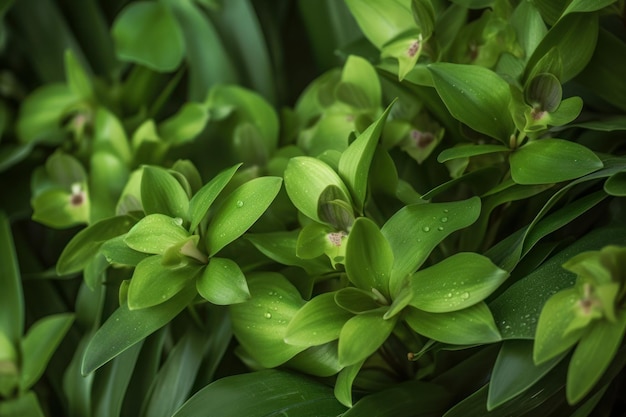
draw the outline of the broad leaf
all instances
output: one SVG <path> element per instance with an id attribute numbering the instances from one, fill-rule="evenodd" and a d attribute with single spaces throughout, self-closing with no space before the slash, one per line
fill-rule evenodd
<path id="1" fill-rule="evenodd" d="M 203 131 L 209 119 L 209 115 L 205 106 L 201 104 L 192 102 L 186 102 L 176 114 L 161 123 L 158 128 L 160 136 L 166 141 L 174 145 L 180 145 L 193 139 Z"/>
<path id="2" fill-rule="evenodd" d="M 192 231 L 196 229 L 207 213 L 209 209 L 217 197 L 230 181 L 241 164 L 237 164 L 230 168 L 222 171 L 213 178 L 198 191 L 191 199 L 189 203 L 189 208 L 190 230 Z"/>
<path id="3" fill-rule="evenodd" d="M 169 248 L 185 240 L 189 237 L 189 233 L 182 227 L 182 222 L 180 218 L 176 219 L 163 214 L 150 214 L 139 221 L 130 229 L 124 238 L 124 241 L 130 248 L 139 252 L 153 254 L 162 254 Z"/>
<path id="4" fill-rule="evenodd" d="M 379 108 L 381 100 L 381 88 L 376 71 L 372 65 L 364 58 L 354 55 L 350 55 L 343 66 L 341 81 L 338 85 L 335 93 L 339 100 L 360 110 L 372 111 Z"/>
<path id="5" fill-rule="evenodd" d="M 509 86 L 503 79 L 494 72 L 484 67 L 449 63 L 438 63 L 429 65 L 437 91 L 451 114 L 458 120 L 475 130 L 508 144 L 510 135 L 514 133 L 515 127 L 508 108 L 511 97 Z"/>
<path id="6" fill-rule="evenodd" d="M 332 391 L 328 386 L 296 374 L 275 370 L 266 370 L 226 377 L 212 383 L 200 390 L 175 413 L 173 417 L 194 417 L 207 414 L 207 410 L 219 410 L 220 415 L 229 416 L 263 417 L 282 414 L 303 417 L 336 417 L 346 410 L 334 397 Z"/>
<path id="7" fill-rule="evenodd" d="M 543 139 L 527 143 L 510 155 L 511 175 L 514 181 L 519 184 L 544 184 L 560 182 L 578 178 L 595 171 L 603 167 L 603 163 L 591 150 L 580 144 L 559 139 Z"/>
<path id="8" fill-rule="evenodd" d="M 357 22 L 367 39 L 379 49 L 402 33 L 415 28 L 415 23 L 413 20 L 410 8 L 409 3 L 396 0 L 391 0 L 383 4 L 375 0 L 347 0 L 346 3 Z"/>
<path id="9" fill-rule="evenodd" d="M 201 296 L 214 304 L 221 305 L 229 305 L 244 302 L 250 298 L 250 294 L 245 277 L 243 273 L 235 261 L 225 258 L 212 257 L 203 272 L 198 278 L 196 282 L 196 288 Z"/>
<path id="10" fill-rule="evenodd" d="M 432 313 L 413 308 L 408 308 L 404 317 L 407 323 L 413 330 L 422 335 L 439 342 L 458 345 L 467 345 L 493 343 L 501 340 L 499 332 L 492 315 L 485 303 L 481 302 L 470 307 L 460 310 L 444 313 Z"/>
<path id="11" fill-rule="evenodd" d="M 370 312 L 354 316 L 346 322 L 341 331 L 339 338 L 339 362 L 344 366 L 352 365 L 365 359 L 371 355 L 381 346 L 391 333 L 395 325 L 397 316 L 387 320 L 383 319 L 383 312 Z"/>
<path id="12" fill-rule="evenodd" d="M 604 190 L 607 194 L 619 197 L 623 197 L 626 196 L 626 172 L 620 172 L 613 175 L 606 180 L 604 184 Z"/>
<path id="13" fill-rule="evenodd" d="M 182 186 L 169 172 L 162 168 L 154 166 L 144 166 L 141 184 L 141 198 L 144 210 L 146 214 L 153 214 L 158 213 L 181 219 L 188 221 L 189 198 Z"/>
<path id="14" fill-rule="evenodd" d="M 371 291 L 353 287 L 346 287 L 335 292 L 334 297 L 335 303 L 344 310 L 354 314 L 360 314 L 383 308 L 387 304 L 387 300 L 379 293 L 374 289 Z"/>
<path id="15" fill-rule="evenodd" d="M 219 252 L 222 248 L 242 235 L 259 219 L 271 204 L 281 188 L 282 179 L 278 177 L 259 177 L 244 183 L 228 195 L 216 211 L 208 226 L 207 232 L 207 246 L 211 256 Z"/>

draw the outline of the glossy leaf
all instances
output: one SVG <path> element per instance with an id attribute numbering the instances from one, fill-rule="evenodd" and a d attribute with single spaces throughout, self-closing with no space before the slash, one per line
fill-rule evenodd
<path id="1" fill-rule="evenodd" d="M 563 355 L 554 358 L 540 365 L 535 365 L 532 358 L 533 346 L 533 342 L 524 340 L 508 340 L 503 343 L 495 363 L 489 386 L 487 405 L 488 410 L 493 410 L 528 389 L 550 371 L 563 359 Z"/>
<path id="2" fill-rule="evenodd" d="M 360 314 L 379 309 L 385 305 L 386 305 L 386 301 L 381 295 L 376 293 L 374 290 L 370 291 L 358 288 L 350 287 L 346 287 L 335 292 L 334 297 L 335 303 L 344 310 L 354 314 Z"/>
<path id="3" fill-rule="evenodd" d="M 160 136 L 165 140 L 175 145 L 179 145 L 184 143 L 190 141 L 200 134 L 207 124 L 209 117 L 206 107 L 198 103 L 189 102 L 184 104 L 178 112 L 174 115 L 161 123 L 158 128 Z"/>
<path id="4" fill-rule="evenodd" d="M 244 183 L 228 195 L 217 209 L 208 226 L 207 232 L 207 246 L 212 256 L 218 252 L 225 246 L 239 237 L 249 229 L 263 214 L 271 204 L 281 188 L 282 179 L 278 177 L 259 177 Z"/>
<path id="5" fill-rule="evenodd" d="M 514 181 L 519 184 L 545 184 L 565 181 L 578 178 L 602 168 L 603 164 L 595 154 L 583 145 L 559 139 L 543 139 L 528 143 L 510 155 L 511 175 Z"/>
<path id="6" fill-rule="evenodd" d="M 509 274 L 492 263 L 487 257 L 474 253 L 457 253 L 430 267 L 415 273 L 410 279 L 411 289 L 413 296 L 409 304 L 427 312 L 440 313 L 460 310 L 473 305 L 485 299 L 502 284 Z"/>
<path id="7" fill-rule="evenodd" d="M 510 148 L 500 145 L 489 145 L 465 145 L 457 146 L 446 149 L 439 154 L 437 158 L 437 161 L 442 163 L 450 160 L 475 156 L 488 154 L 502 152 L 508 152 Z"/>
<path id="8" fill-rule="evenodd" d="M 341 81 L 337 87 L 336 94 L 338 99 L 360 110 L 375 110 L 380 106 L 381 100 L 381 89 L 376 71 L 372 65 L 364 58 L 354 55 L 350 55 L 343 66 Z"/>
<path id="9" fill-rule="evenodd" d="M 125 236 L 124 241 L 131 249 L 144 253 L 155 254 L 164 254 L 167 249 L 175 245 L 188 238 L 189 234 L 182 226 L 182 221 L 176 219 L 164 214 L 154 213 L 143 218 L 132 227 Z"/>
<path id="10" fill-rule="evenodd" d="M 182 311 L 196 295 L 195 287 L 189 286 L 170 299 L 161 304 L 143 309 L 131 311 L 126 305 L 122 305 L 112 313 L 105 322 L 96 332 L 90 341 L 86 349 L 82 365 L 82 372 L 85 376 L 97 369 L 127 349 L 145 338 L 168 323 Z"/>
<path id="11" fill-rule="evenodd" d="M 337 305 L 334 293 L 323 293 L 313 298 L 305 304 L 298 311 L 292 318 L 287 327 L 284 339 L 286 343 L 299 346 L 317 346 L 338 339 L 341 329 L 345 323 L 352 315 Z"/>
<path id="12" fill-rule="evenodd" d="M 620 172 L 613 175 L 606 180 L 604 184 L 604 189 L 607 193 L 607 194 L 619 197 L 623 197 L 626 196 L 626 172 Z"/>
<path id="13" fill-rule="evenodd" d="M 214 304 L 221 305 L 227 305 L 245 302 L 250 298 L 250 294 L 245 277 L 243 273 L 235 261 L 226 258 L 212 257 L 204 270 L 197 280 L 196 285 L 199 294 L 204 298 Z"/>
<path id="14" fill-rule="evenodd" d="M 39 320 L 32 325 L 24 337 L 21 347 L 23 352 L 20 374 L 20 389 L 25 392 L 36 383 L 45 371 L 49 361 L 57 348 L 69 330 L 74 320 L 74 314 L 64 313 L 45 317 Z"/>
<path id="15" fill-rule="evenodd" d="M 492 315 L 485 303 L 481 302 L 463 309 L 444 313 L 432 313 L 414 308 L 408 308 L 404 317 L 407 323 L 413 330 L 422 335 L 439 342 L 460 345 L 467 345 L 493 343 L 501 340 L 499 332 Z"/>
<path id="16" fill-rule="evenodd" d="M 567 400 L 571 404 L 577 403 L 589 393 L 598 382 L 611 363 L 623 339 L 626 328 L 626 314 L 622 311 L 618 316 L 616 321 L 612 323 L 606 320 L 601 320 L 592 324 L 590 329 L 582 338 L 576 347 L 569 364 L 566 389 Z"/>
<path id="17" fill-rule="evenodd" d="M 593 1 L 577 0 L 573 0 L 567 7 L 564 11 L 562 17 L 570 13 L 587 13 L 596 11 L 604 8 L 616 2 L 618 0 L 597 0 Z"/>
<path id="18" fill-rule="evenodd" d="M 81 271 L 85 266 L 97 253 L 104 242 L 121 235 L 129 231 L 136 220 L 131 217 L 126 215 L 124 216 L 117 216 L 102 220 L 93 224 L 77 233 L 64 248 L 57 262 L 56 269 L 58 274 L 63 275 Z"/>
<path id="19" fill-rule="evenodd" d="M 195 230 L 207 213 L 212 204 L 230 181 L 241 164 L 237 164 L 232 167 L 222 171 L 213 178 L 198 191 L 190 200 L 189 206 L 190 230 Z"/>
<path id="20" fill-rule="evenodd" d="M 284 175 L 285 187 L 290 199 L 299 211 L 311 219 L 319 221 L 318 214 L 318 206 L 319 198 L 327 187 L 332 185 L 341 191 L 344 201 L 351 202 L 350 194 L 346 186 L 339 176 L 330 166 L 318 159 L 304 156 L 291 158 L 285 170 Z"/>
<path id="21" fill-rule="evenodd" d="M 546 26 L 536 6 L 530 2 L 520 2 L 515 9 L 511 18 L 511 22 L 516 32 L 517 38 L 525 52 L 525 60 L 530 57 L 547 32 Z"/>
<path id="22" fill-rule="evenodd" d="M 104 256 L 107 262 L 114 265 L 120 265 L 135 266 L 143 260 L 152 255 L 134 250 L 127 246 L 124 240 L 126 236 L 124 234 L 105 241 L 100 249 L 100 253 Z"/>
<path id="23" fill-rule="evenodd" d="M 510 135 L 514 133 L 515 127 L 508 109 L 511 98 L 508 84 L 494 72 L 486 68 L 472 65 L 465 65 L 449 63 L 436 63 L 428 66 L 432 74 L 435 87 L 449 111 L 455 118 L 475 130 L 499 140 L 504 143 L 508 143 Z"/>
<path id="24" fill-rule="evenodd" d="M 146 214 L 153 214 L 158 213 L 187 220 L 189 204 L 189 198 L 180 183 L 169 173 L 165 169 L 154 166 L 147 166 L 143 168 L 143 173 L 141 183 L 141 198 L 144 210 Z"/>
<path id="25" fill-rule="evenodd" d="M 175 413 L 173 417 L 193 417 L 205 414 L 207 410 L 218 410 L 222 415 L 256 417 L 262 417 L 281 414 L 302 417 L 336 417 L 346 410 L 334 397 L 332 391 L 328 386 L 299 375 L 283 371 L 273 370 L 262 371 L 225 377 L 208 385 L 199 391 L 191 398 Z"/>
<path id="26" fill-rule="evenodd" d="M 352 390 L 353 383 L 365 361 L 361 361 L 343 368 L 339 373 L 335 382 L 334 390 L 334 394 L 338 401 L 348 407 L 353 407 Z"/>
<path id="27" fill-rule="evenodd" d="M 183 35 L 177 22 L 169 9 L 163 3 L 131 3 L 118 14 L 112 28 L 112 35 L 115 43 L 117 56 L 122 60 L 139 63 L 157 71 L 166 72 L 175 70 L 183 59 L 185 48 Z"/>
<path id="28" fill-rule="evenodd" d="M 191 280 L 200 272 L 200 265 L 190 265 L 174 268 L 169 268 L 163 265 L 163 258 L 160 254 L 143 259 L 135 268 L 128 290 L 128 309 L 133 310 L 142 309 L 160 304 L 170 299 L 189 285 Z"/>
<path id="29" fill-rule="evenodd" d="M 289 323 L 304 304 L 303 300 L 295 287 L 280 274 L 269 272 L 261 272 L 248 277 L 248 286 L 251 296 L 248 301 L 229 306 L 233 323 L 233 330 L 239 342 L 246 352 L 250 355 L 264 367 L 274 367 L 282 364 L 307 347 L 291 345 L 284 342 L 287 329 Z"/>
<path id="30" fill-rule="evenodd" d="M 24 326 L 24 303 L 20 273 L 16 250 L 12 235 L 11 226 L 8 218 L 4 212 L 0 210 L 0 305 L 2 305 L 3 313 L 0 317 L 0 337 L 6 337 L 13 346 L 13 349 L 17 349 L 17 346 L 23 334 Z"/>
<path id="31" fill-rule="evenodd" d="M 381 346 L 391 333 L 396 322 L 396 317 L 384 321 L 382 312 L 369 312 L 360 315 L 356 315 L 346 322 L 341 331 L 339 338 L 339 362 L 344 366 L 352 365 L 367 358 L 371 355 Z"/>
<path id="32" fill-rule="evenodd" d="M 386 109 L 378 118 L 378 119 L 360 134 L 348 147 L 342 154 L 339 161 L 338 172 L 341 177 L 350 191 L 357 210 L 361 213 L 365 201 L 368 179 L 369 170 L 379 138 L 388 115 L 395 101 L 394 100 Z"/>
<path id="33" fill-rule="evenodd" d="M 346 257 L 345 266 L 348 277 L 353 284 L 359 288 L 367 291 L 376 290 L 385 296 L 389 296 L 389 279 L 394 260 L 394 256 L 389 243 L 374 222 L 362 216 L 356 220 L 350 233 L 346 248 Z"/>
<path id="34" fill-rule="evenodd" d="M 402 33 L 415 28 L 415 24 L 413 20 L 410 8 L 409 3 L 395 0 L 382 4 L 375 0 L 348 0 L 346 3 L 367 39 L 379 49 Z"/>
<path id="35" fill-rule="evenodd" d="M 481 204 L 479 198 L 475 197 L 467 200 L 447 203 L 414 204 L 406 206 L 393 215 L 383 226 L 381 230 L 382 234 L 388 241 L 394 256 L 394 262 L 390 284 L 390 291 L 392 298 L 396 296 L 407 276 L 417 270 L 427 258 L 432 250 L 451 233 L 472 224 L 479 216 Z"/>

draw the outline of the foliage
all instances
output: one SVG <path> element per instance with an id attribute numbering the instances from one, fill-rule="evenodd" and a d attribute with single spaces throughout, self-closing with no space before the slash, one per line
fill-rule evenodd
<path id="1" fill-rule="evenodd" d="M 624 0 L 354 0 L 336 1 L 200 0 L 100 1 L 23 0 L 0 2 L 0 192 L 0 416 L 367 416 L 616 415 L 626 407 L 621 395 L 626 361 L 626 156 L 626 82 L 626 6 Z"/>

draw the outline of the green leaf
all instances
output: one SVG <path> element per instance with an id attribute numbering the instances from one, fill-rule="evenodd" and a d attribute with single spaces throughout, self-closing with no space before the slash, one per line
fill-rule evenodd
<path id="1" fill-rule="evenodd" d="M 25 392 L 36 383 L 44 372 L 50 359 L 70 328 L 74 320 L 74 314 L 64 313 L 45 317 L 34 323 L 29 329 L 22 342 L 22 358 L 20 378 L 20 389 Z"/>
<path id="2" fill-rule="evenodd" d="M 346 0 L 346 3 L 349 8 L 352 15 L 356 20 L 366 38 L 380 50 L 387 43 L 406 31 L 416 28 L 408 2 L 393 0 L 388 1 L 383 4 L 376 0 Z"/>
<path id="3" fill-rule="evenodd" d="M 228 195 L 220 206 L 216 209 L 215 213 L 208 226 L 207 232 L 207 247 L 210 252 L 210 256 L 214 255 L 227 245 L 245 233 L 263 214 L 274 200 L 280 190 L 282 182 L 281 177 L 268 177 L 254 178 L 243 184 Z"/>
<path id="4" fill-rule="evenodd" d="M 0 337 L 6 337 L 15 350 L 23 334 L 24 326 L 24 303 L 20 273 L 16 250 L 13 240 L 10 222 L 4 211 L 0 211 L 0 303 L 3 313 L 0 317 Z M 4 355 L 2 359 L 7 359 Z"/>
<path id="5" fill-rule="evenodd" d="M 342 154 L 339 161 L 338 172 L 350 191 L 357 210 L 361 213 L 365 201 L 368 179 L 369 168 L 381 133 L 385 122 L 392 107 L 395 102 L 395 99 L 386 109 L 379 118 L 360 134 L 349 146 Z"/>
<path id="6" fill-rule="evenodd" d="M 446 149 L 439 154 L 437 158 L 438 162 L 442 163 L 450 160 L 482 155 L 501 152 L 507 152 L 511 150 L 507 147 L 502 145 L 493 145 L 486 144 L 482 145 L 463 145 L 451 147 Z"/>
<path id="7" fill-rule="evenodd" d="M 416 271 L 423 263 L 436 246 L 451 233 L 468 226 L 478 219 L 480 213 L 481 203 L 479 197 L 474 197 L 467 200 L 455 202 L 443 203 L 415 204 L 406 206 L 393 215 L 383 226 L 381 231 L 391 247 L 394 258 L 394 264 L 390 284 L 390 292 L 393 298 L 397 295 L 408 275 Z"/>
<path id="8" fill-rule="evenodd" d="M 157 2 L 131 3 L 120 11 L 115 20 L 112 27 L 112 34 L 116 49 L 116 54 L 120 59 L 144 65 L 156 71 L 167 72 L 175 70 L 181 64 L 185 50 L 185 45 L 182 31 L 171 12 L 163 3 Z"/>
<path id="9" fill-rule="evenodd" d="M 297 374 L 275 370 L 264 370 L 262 371 L 226 377 L 214 382 L 203 388 L 192 397 L 175 413 L 173 417 L 194 417 L 206 414 L 207 410 L 219 410 L 220 414 L 231 416 L 262 417 L 282 414 L 303 417 L 336 417 L 346 410 L 334 397 L 331 389 L 326 385 Z"/>
<path id="10" fill-rule="evenodd" d="M 232 178 L 241 165 L 242 164 L 237 164 L 227 169 L 222 171 L 213 178 L 198 191 L 191 199 L 189 205 L 190 230 L 194 231 L 206 215 L 210 207 Z"/>
<path id="11" fill-rule="evenodd" d="M 342 197 L 341 199 L 347 202 L 351 202 L 350 194 L 346 186 L 339 176 L 330 166 L 318 159 L 305 156 L 295 157 L 290 159 L 284 173 L 285 188 L 290 199 L 298 210 L 311 219 L 319 221 L 318 212 L 318 204 L 320 197 L 329 186 L 335 186 L 337 190 L 340 190 Z"/>
<path id="12" fill-rule="evenodd" d="M 347 287 L 336 291 L 334 297 L 335 303 L 343 309 L 354 314 L 360 314 L 381 308 L 386 300 L 382 299 L 382 296 L 373 291 L 368 291 L 363 289 L 351 287 Z"/>
<path id="13" fill-rule="evenodd" d="M 408 308 L 404 317 L 407 323 L 413 330 L 422 335 L 439 342 L 460 345 L 467 345 L 493 343 L 501 340 L 500 334 L 489 309 L 483 301 L 469 307 L 459 310 L 443 313 L 432 313 L 414 308 Z"/>
<path id="14" fill-rule="evenodd" d="M 132 227 L 125 236 L 124 241 L 131 249 L 144 253 L 163 255 L 167 249 L 187 239 L 190 235 L 181 225 L 182 221 L 163 214 L 150 214 L 143 218 Z"/>
<path id="15" fill-rule="evenodd" d="M 124 215 L 101 220 L 83 229 L 76 234 L 64 248 L 57 262 L 56 269 L 59 275 L 71 274 L 82 270 L 85 266 L 98 252 L 103 243 L 111 239 L 124 234 L 129 231 L 136 220 L 130 216 Z"/>
<path id="16" fill-rule="evenodd" d="M 598 35 L 598 15 L 594 13 L 590 14 L 582 13 L 574 13 L 566 16 L 559 20 L 549 31 L 535 50 L 528 62 L 525 74 L 525 79 L 529 78 L 540 60 L 554 48 L 562 61 L 562 72 L 559 77 L 562 84 L 567 82 L 583 70 L 593 55 Z"/>
<path id="17" fill-rule="evenodd" d="M 161 213 L 173 217 L 188 220 L 189 198 L 182 186 L 169 172 L 162 168 L 154 166 L 144 166 L 141 182 L 141 198 L 144 210 L 146 214 Z"/>
<path id="18" fill-rule="evenodd" d="M 626 313 L 621 310 L 615 322 L 601 320 L 593 323 L 591 329 L 582 337 L 575 350 L 570 361 L 567 376 L 566 394 L 568 402 L 572 404 L 578 403 L 593 389 L 609 366 L 620 346 L 626 330 Z"/>
<path id="19" fill-rule="evenodd" d="M 410 381 L 396 384 L 389 388 L 369 395 L 361 399 L 341 417 L 402 417 L 425 416 L 441 416 L 450 405 L 451 395 L 445 388 L 429 382 L 419 381 Z"/>
<path id="20" fill-rule="evenodd" d="M 147 258 L 138 263 L 134 271 L 128 290 L 128 309 L 133 310 L 142 309 L 160 304 L 170 299 L 185 288 L 190 282 L 200 271 L 200 265 L 190 265 L 174 268 L 169 268 L 163 265 L 163 257 L 160 255 L 154 255 Z"/>
<path id="21" fill-rule="evenodd" d="M 621 172 L 614 174 L 607 179 L 604 184 L 604 191 L 608 194 L 613 196 L 622 197 L 626 196 L 626 172 Z"/>
<path id="22" fill-rule="evenodd" d="M 503 343 L 494 366 L 489 386 L 489 391 L 487 403 L 487 409 L 491 410 L 495 409 L 528 389 L 550 371 L 563 359 L 563 355 L 554 358 L 540 365 L 535 365 L 532 358 L 533 346 L 533 342 L 525 340 L 508 340 Z"/>
<path id="23" fill-rule="evenodd" d="M 373 221 L 365 217 L 360 217 L 354 222 L 346 247 L 346 258 L 345 262 L 346 272 L 351 282 L 357 287 L 367 291 L 376 290 L 385 296 L 389 297 L 389 280 L 394 260 L 394 256 L 389 243 Z"/>
<path id="24" fill-rule="evenodd" d="M 564 352 L 574 345 L 581 337 L 586 329 L 584 327 L 569 331 L 570 324 L 577 319 L 577 314 L 576 309 L 580 300 L 580 296 L 577 288 L 570 288 L 558 292 L 549 298 L 543 307 L 537 325 L 533 355 L 534 362 L 539 365 L 556 356 Z"/>
<path id="25" fill-rule="evenodd" d="M 428 39 L 432 34 L 435 28 L 435 19 L 436 21 L 435 11 L 433 6 L 431 0 L 411 0 L 411 9 L 415 21 L 420 29 L 423 38 Z"/>
<path id="26" fill-rule="evenodd" d="M 446 63 L 437 63 L 427 66 L 432 74 L 436 90 L 452 115 L 457 119 L 471 128 L 508 144 L 510 135 L 514 133 L 515 126 L 508 109 L 511 96 L 509 85 L 499 76 L 494 72 L 481 66 Z"/>
<path id="27" fill-rule="evenodd" d="M 570 13 L 587 13 L 597 11 L 609 6 L 618 0 L 595 0 L 591 1 L 585 0 L 572 0 L 568 6 L 563 13 L 562 16 L 564 16 Z"/>
<path id="28" fill-rule="evenodd" d="M 212 257 L 203 272 L 198 278 L 196 282 L 196 288 L 201 296 L 214 304 L 221 305 L 227 305 L 245 302 L 250 298 L 250 294 L 246 280 L 243 273 L 235 261 L 225 258 Z"/>
<path id="29" fill-rule="evenodd" d="M 127 235 L 121 235 L 105 241 L 100 249 L 100 253 L 104 256 L 107 262 L 114 265 L 136 266 L 141 261 L 153 255 L 136 251 L 127 246 L 124 240 Z"/>
<path id="30" fill-rule="evenodd" d="M 575 179 L 595 171 L 603 167 L 603 163 L 591 150 L 580 144 L 559 139 L 543 139 L 529 142 L 510 155 L 511 175 L 514 181 L 519 184 L 544 184 L 553 183 Z"/>
<path id="31" fill-rule="evenodd" d="M 300 352 L 304 350 L 305 346 L 297 346 L 286 344 L 284 340 L 289 323 L 304 303 L 296 288 L 280 274 L 271 272 L 262 272 L 248 276 L 248 287 L 252 298 L 243 303 L 235 304 L 229 306 L 233 323 L 233 330 L 239 342 L 249 355 L 265 367 L 275 367 L 284 363 Z"/>
<path id="32" fill-rule="evenodd" d="M 413 296 L 409 304 L 427 312 L 440 313 L 460 310 L 473 305 L 485 299 L 505 281 L 509 274 L 492 263 L 487 257 L 474 253 L 457 253 L 428 268 L 416 272 L 410 279 L 411 289 Z"/>
<path id="33" fill-rule="evenodd" d="M 524 50 L 526 60 L 532 55 L 534 51 L 548 31 L 544 22 L 536 6 L 530 2 L 520 2 L 514 11 L 510 21 L 515 30 L 518 41 Z"/>
<path id="34" fill-rule="evenodd" d="M 334 394 L 338 401 L 348 407 L 353 407 L 352 390 L 353 383 L 365 361 L 361 361 L 343 368 L 339 373 L 335 382 L 334 390 Z"/>
<path id="35" fill-rule="evenodd" d="M 205 105 L 192 102 L 186 102 L 178 112 L 171 117 L 161 123 L 158 128 L 159 134 L 164 140 L 174 145 L 180 145 L 193 139 L 203 131 L 209 119 L 209 115 Z"/>
<path id="36" fill-rule="evenodd" d="M 42 192 L 33 198 L 32 202 L 33 212 L 32 219 L 53 228 L 64 228 L 89 223 L 89 201 L 85 196 L 84 192 L 78 184 L 77 191 L 79 204 L 72 204 L 73 195 L 70 191 L 63 189 L 49 189 Z"/>
<path id="37" fill-rule="evenodd" d="M 379 108 L 381 101 L 381 89 L 377 74 L 374 68 L 368 61 L 361 57 L 354 55 L 350 55 L 344 65 L 342 72 L 341 81 L 337 86 L 335 94 L 339 100 L 359 110 L 371 111 Z"/>
<path id="38" fill-rule="evenodd" d="M 320 345 L 338 339 L 341 329 L 345 322 L 353 316 L 335 303 L 335 293 L 323 293 L 313 298 L 298 310 L 289 323 L 287 327 L 284 340 L 288 344 L 307 347 Z"/>
<path id="39" fill-rule="evenodd" d="M 174 319 L 192 300 L 196 294 L 195 288 L 188 286 L 169 300 L 159 305 L 138 310 L 129 310 L 128 305 L 122 305 L 114 311 L 92 337 L 86 349 L 82 364 L 82 375 L 87 375 L 94 371 L 129 348 L 142 340 Z"/>
<path id="40" fill-rule="evenodd" d="M 4 417 L 46 417 L 39 403 L 37 396 L 34 391 L 30 391 L 16 398 L 4 400 L 0 403 L 0 414 Z"/>
<path id="41" fill-rule="evenodd" d="M 339 351 L 339 361 L 342 366 L 348 366 L 359 362 L 367 358 L 375 352 L 385 341 L 391 333 L 395 325 L 397 316 L 387 320 L 383 319 L 383 313 L 379 312 L 368 312 L 353 317 L 347 321 L 340 332 L 338 349 Z"/>
<path id="42" fill-rule="evenodd" d="M 72 50 L 68 49 L 65 54 L 65 66 L 67 83 L 71 91 L 78 97 L 85 99 L 89 99 L 93 94 L 93 89 L 89 77 L 75 56 Z"/>

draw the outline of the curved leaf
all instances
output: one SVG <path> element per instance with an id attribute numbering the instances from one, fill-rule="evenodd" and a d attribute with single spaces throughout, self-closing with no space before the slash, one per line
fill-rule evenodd
<path id="1" fill-rule="evenodd" d="M 235 261 L 225 258 L 212 257 L 209 262 L 204 271 L 198 278 L 196 282 L 196 288 L 201 296 L 211 302 L 218 305 L 229 305 L 244 302 L 250 298 L 250 294 L 245 277 L 243 273 Z"/>
<path id="2" fill-rule="evenodd" d="M 367 358 L 375 352 L 385 341 L 391 333 L 396 323 L 397 316 L 387 320 L 383 319 L 383 313 L 379 312 L 368 312 L 353 317 L 344 324 L 339 337 L 339 360 L 341 365 L 345 366 L 352 365 Z"/>
<path id="3" fill-rule="evenodd" d="M 144 166 L 141 182 L 141 199 L 145 213 L 150 214 L 161 213 L 176 218 L 180 218 L 184 220 L 188 220 L 189 197 L 178 181 L 169 173 L 165 169 L 154 166 Z"/>
<path id="4" fill-rule="evenodd" d="M 150 214 L 143 218 L 130 229 L 124 238 L 124 242 L 132 249 L 143 253 L 158 254 L 162 254 L 169 248 L 188 238 L 189 234 L 181 225 L 182 221 L 163 214 L 156 213 Z"/>

